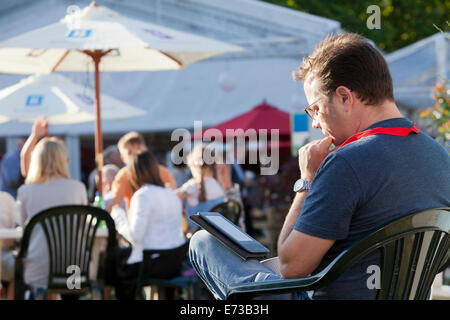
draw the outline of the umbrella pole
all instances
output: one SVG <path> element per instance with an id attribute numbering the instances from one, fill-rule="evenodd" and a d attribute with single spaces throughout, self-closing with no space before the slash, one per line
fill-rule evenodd
<path id="1" fill-rule="evenodd" d="M 98 50 L 95 50 L 96 55 L 93 56 L 95 67 L 95 83 L 96 105 L 96 117 L 95 140 L 95 148 L 96 156 L 95 156 L 97 164 L 98 176 L 99 177 L 98 182 L 98 190 L 102 195 L 102 170 L 104 162 L 103 155 L 103 141 L 101 125 L 101 120 L 100 97 L 100 81 L 99 64 L 102 57 L 102 52 Z"/>
<path id="2" fill-rule="evenodd" d="M 105 53 L 101 50 L 92 50 L 94 51 L 85 50 L 84 53 L 88 55 L 92 58 L 94 62 L 95 72 L 95 78 L 96 112 L 95 135 L 95 158 L 97 166 L 98 173 L 98 186 L 97 190 L 102 194 L 102 186 L 103 182 L 102 175 L 102 170 L 104 162 L 103 155 L 103 142 L 101 124 L 100 86 L 100 81 L 99 64 L 102 57 Z"/>

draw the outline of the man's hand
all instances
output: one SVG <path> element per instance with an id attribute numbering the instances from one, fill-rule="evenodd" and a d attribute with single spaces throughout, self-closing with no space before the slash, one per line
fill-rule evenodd
<path id="1" fill-rule="evenodd" d="M 302 147 L 299 151 L 299 165 L 301 174 L 301 178 L 307 181 L 312 182 L 318 169 L 323 161 L 327 155 L 331 152 L 330 147 L 332 143 L 332 137 L 327 137 L 321 140 L 316 140 L 309 143 Z"/>
<path id="2" fill-rule="evenodd" d="M 38 138 L 40 138 L 48 135 L 48 121 L 46 117 L 42 116 L 41 115 L 34 123 L 32 129 L 32 134 Z"/>

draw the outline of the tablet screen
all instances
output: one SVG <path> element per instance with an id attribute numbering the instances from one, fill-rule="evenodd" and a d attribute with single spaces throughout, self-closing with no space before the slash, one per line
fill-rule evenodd
<path id="1" fill-rule="evenodd" d="M 222 230 L 231 237 L 237 241 L 255 241 L 254 239 L 247 235 L 239 229 L 228 220 L 221 216 L 203 216 L 214 225 Z"/>

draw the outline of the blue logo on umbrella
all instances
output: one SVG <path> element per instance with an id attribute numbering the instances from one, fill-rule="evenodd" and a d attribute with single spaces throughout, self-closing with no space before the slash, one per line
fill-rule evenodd
<path id="1" fill-rule="evenodd" d="M 32 95 L 28 95 L 26 102 L 26 106 L 40 106 L 42 103 L 44 96 L 42 95 L 34 94 L 30 94 Z"/>
<path id="2" fill-rule="evenodd" d="M 148 28 L 144 28 L 143 31 L 153 35 L 154 36 L 161 39 L 172 39 L 174 38 L 170 35 L 164 33 L 158 30 L 153 30 Z"/>
<path id="3" fill-rule="evenodd" d="M 87 38 L 91 35 L 92 31 L 92 29 L 72 29 L 74 30 L 70 30 L 69 34 L 66 36 L 69 38 L 75 38 L 79 39 L 83 38 Z"/>
<path id="4" fill-rule="evenodd" d="M 88 105 L 92 105 L 94 104 L 94 100 L 90 97 L 84 94 L 78 93 L 75 95 L 86 104 Z"/>

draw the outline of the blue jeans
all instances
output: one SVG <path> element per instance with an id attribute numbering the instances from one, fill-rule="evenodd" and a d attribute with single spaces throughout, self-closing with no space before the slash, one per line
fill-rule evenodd
<path id="1" fill-rule="evenodd" d="M 190 241 L 189 256 L 192 265 L 200 277 L 216 299 L 225 299 L 227 292 L 229 286 L 252 282 L 283 279 L 282 276 L 276 273 L 256 260 L 252 259 L 246 261 L 239 257 L 217 240 L 205 230 L 200 230 L 194 234 Z M 285 299 L 291 295 L 280 295 L 270 297 L 274 298 Z M 302 293 L 297 299 L 308 299 L 307 293 Z"/>

